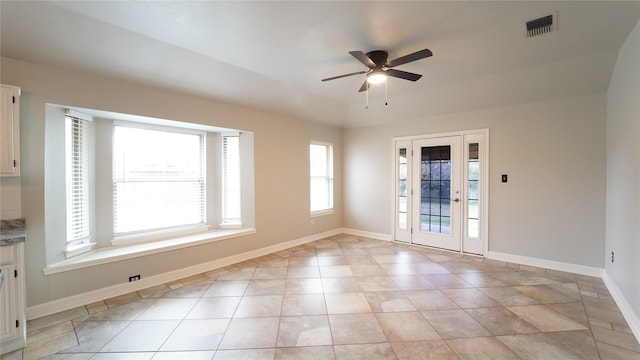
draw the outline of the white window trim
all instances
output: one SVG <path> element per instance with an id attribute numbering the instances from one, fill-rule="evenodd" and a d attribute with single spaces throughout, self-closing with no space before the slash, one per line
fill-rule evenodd
<path id="1" fill-rule="evenodd" d="M 88 267 L 130 259 L 201 245 L 240 237 L 255 234 L 256 230 L 253 228 L 244 228 L 246 229 L 224 230 L 218 229 L 193 235 L 184 236 L 172 238 L 160 241 L 148 242 L 134 245 L 114 247 L 101 248 L 49 265 L 43 269 L 43 274 L 48 275 L 86 268 Z"/>
<path id="2" fill-rule="evenodd" d="M 310 211 L 310 217 L 317 217 L 329 215 L 335 213 L 334 201 L 335 199 L 335 184 L 332 184 L 332 193 L 330 194 L 331 198 L 331 207 L 324 209 Z M 325 146 L 330 149 L 330 177 L 333 183 L 334 181 L 334 173 L 333 144 L 328 142 L 315 141 L 311 141 L 309 145 L 316 145 Z M 309 187 L 310 191 L 312 189 Z"/>

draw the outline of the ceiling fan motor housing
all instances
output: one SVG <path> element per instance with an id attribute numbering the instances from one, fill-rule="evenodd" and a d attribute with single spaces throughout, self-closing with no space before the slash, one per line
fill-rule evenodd
<path id="1" fill-rule="evenodd" d="M 377 51 L 373 51 L 366 53 L 367 57 L 369 57 L 376 65 L 375 69 L 376 68 L 380 69 L 386 65 L 388 57 L 388 53 L 385 51 L 379 50 L 375 50 Z"/>

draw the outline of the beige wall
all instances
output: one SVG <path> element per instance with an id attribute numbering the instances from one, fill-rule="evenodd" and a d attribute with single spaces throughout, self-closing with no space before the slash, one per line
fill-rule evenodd
<path id="1" fill-rule="evenodd" d="M 629 321 L 637 337 L 640 338 L 640 170 L 640 24 L 639 21 L 624 43 L 620 51 L 609 88 L 607 100 L 607 195 L 606 218 L 606 249 L 605 253 L 606 273 L 612 280 L 629 305 L 635 321 Z M 615 252 L 615 262 L 610 261 L 611 252 Z"/>
<path id="2" fill-rule="evenodd" d="M 409 120 L 396 119 L 388 125 L 348 129 L 344 130 L 344 227 L 391 235 L 391 180 L 392 164 L 391 143 L 393 137 L 485 128 L 490 128 L 490 198 L 489 251 L 602 268 L 604 245 L 605 167 L 606 156 L 605 133 L 606 99 L 604 94 L 587 96 Z M 500 182 L 500 174 L 509 174 L 509 182 L 505 184 Z"/>
<path id="3" fill-rule="evenodd" d="M 342 150 L 341 129 L 220 103 L 211 100 L 149 87 L 123 81 L 2 58 L 1 82 L 21 86 L 23 95 L 21 100 L 22 214 L 27 220 L 28 232 L 26 244 L 27 302 L 31 306 L 125 282 L 130 274 L 155 275 L 335 229 L 341 226 L 342 210 L 341 188 Z M 45 266 L 45 181 L 44 165 L 45 103 L 51 103 L 175 120 L 246 130 L 254 133 L 255 165 L 255 212 L 257 233 L 249 236 L 84 269 L 45 276 L 42 271 Z M 314 219 L 313 225 L 309 217 L 308 144 L 313 140 L 334 143 L 335 169 L 335 214 Z"/>

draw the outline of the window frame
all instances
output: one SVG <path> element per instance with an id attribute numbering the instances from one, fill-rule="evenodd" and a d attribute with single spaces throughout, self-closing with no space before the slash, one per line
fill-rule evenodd
<path id="1" fill-rule="evenodd" d="M 65 155 L 65 205 L 66 227 L 66 251 L 73 251 L 87 247 L 91 242 L 92 238 L 90 209 L 92 200 L 90 184 L 91 162 L 91 155 L 89 144 L 91 136 L 90 129 L 92 117 L 87 115 L 66 109 L 64 119 Z"/>
<path id="2" fill-rule="evenodd" d="M 309 173 L 310 181 L 309 192 L 310 190 L 309 199 L 310 203 L 309 206 L 310 216 L 315 217 L 333 214 L 335 212 L 334 205 L 334 194 L 335 190 L 334 183 L 334 170 L 333 149 L 333 145 L 332 143 L 317 141 L 311 141 L 309 145 Z M 323 178 L 326 180 L 327 192 L 327 198 L 325 201 L 328 207 L 315 209 L 312 208 L 313 204 L 312 196 L 314 195 L 314 180 L 319 178 Z M 325 148 L 326 157 L 325 168 L 325 175 L 312 175 L 312 146 L 321 146 Z"/>
<path id="3" fill-rule="evenodd" d="M 44 221 L 47 271 L 66 271 L 72 268 L 81 268 L 95 262 L 104 263 L 115 261 L 123 257 L 134 258 L 145 254 L 166 251 L 234 238 L 255 232 L 255 197 L 254 132 L 239 129 L 227 128 L 185 120 L 181 121 L 47 103 L 45 107 L 45 193 L 44 204 L 46 216 Z M 113 239 L 113 170 L 111 165 L 113 160 L 113 124 L 117 120 L 145 126 L 165 126 L 190 132 L 197 131 L 205 133 L 207 163 L 204 170 L 206 174 L 206 217 L 204 226 L 136 235 L 129 238 Z M 90 236 L 85 242 L 71 245 L 67 243 L 66 181 L 67 177 L 66 130 L 66 114 L 70 112 L 90 118 L 89 137 L 89 208 Z M 239 144 L 241 180 L 240 188 L 241 194 L 240 212 L 243 220 L 242 225 L 229 228 L 220 226 L 221 212 L 221 135 L 230 132 L 239 133 L 241 139 Z"/>
<path id="4" fill-rule="evenodd" d="M 206 133 L 207 132 L 183 128 L 154 125 L 125 121 L 113 121 L 112 125 L 113 133 L 111 150 L 112 156 L 116 150 L 115 145 L 115 135 L 117 127 L 124 128 L 163 132 L 174 134 L 182 134 L 195 135 L 199 137 L 199 152 L 200 158 L 197 160 L 200 164 L 200 178 L 195 180 L 201 182 L 203 187 L 201 197 L 200 209 L 201 213 L 201 218 L 199 222 L 165 227 L 137 230 L 126 232 L 116 232 L 116 220 L 118 215 L 116 212 L 117 202 L 116 195 L 116 185 L 121 179 L 116 179 L 115 170 L 116 162 L 114 157 L 112 162 L 114 169 L 112 173 L 111 180 L 113 191 L 112 203 L 113 209 L 112 217 L 113 235 L 112 245 L 120 245 L 140 241 L 160 235 L 167 234 L 187 232 L 197 230 L 208 229 L 206 209 L 207 209 L 207 178 Z"/>

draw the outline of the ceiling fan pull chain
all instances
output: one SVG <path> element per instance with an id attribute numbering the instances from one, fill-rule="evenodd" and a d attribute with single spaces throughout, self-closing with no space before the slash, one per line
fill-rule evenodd
<path id="1" fill-rule="evenodd" d="M 365 92 L 366 100 L 366 105 L 365 109 L 368 109 L 369 105 L 369 98 L 368 96 L 369 90 L 368 86 Z"/>
<path id="2" fill-rule="evenodd" d="M 387 87 L 388 81 L 385 81 L 385 106 L 388 106 L 388 94 Z"/>

